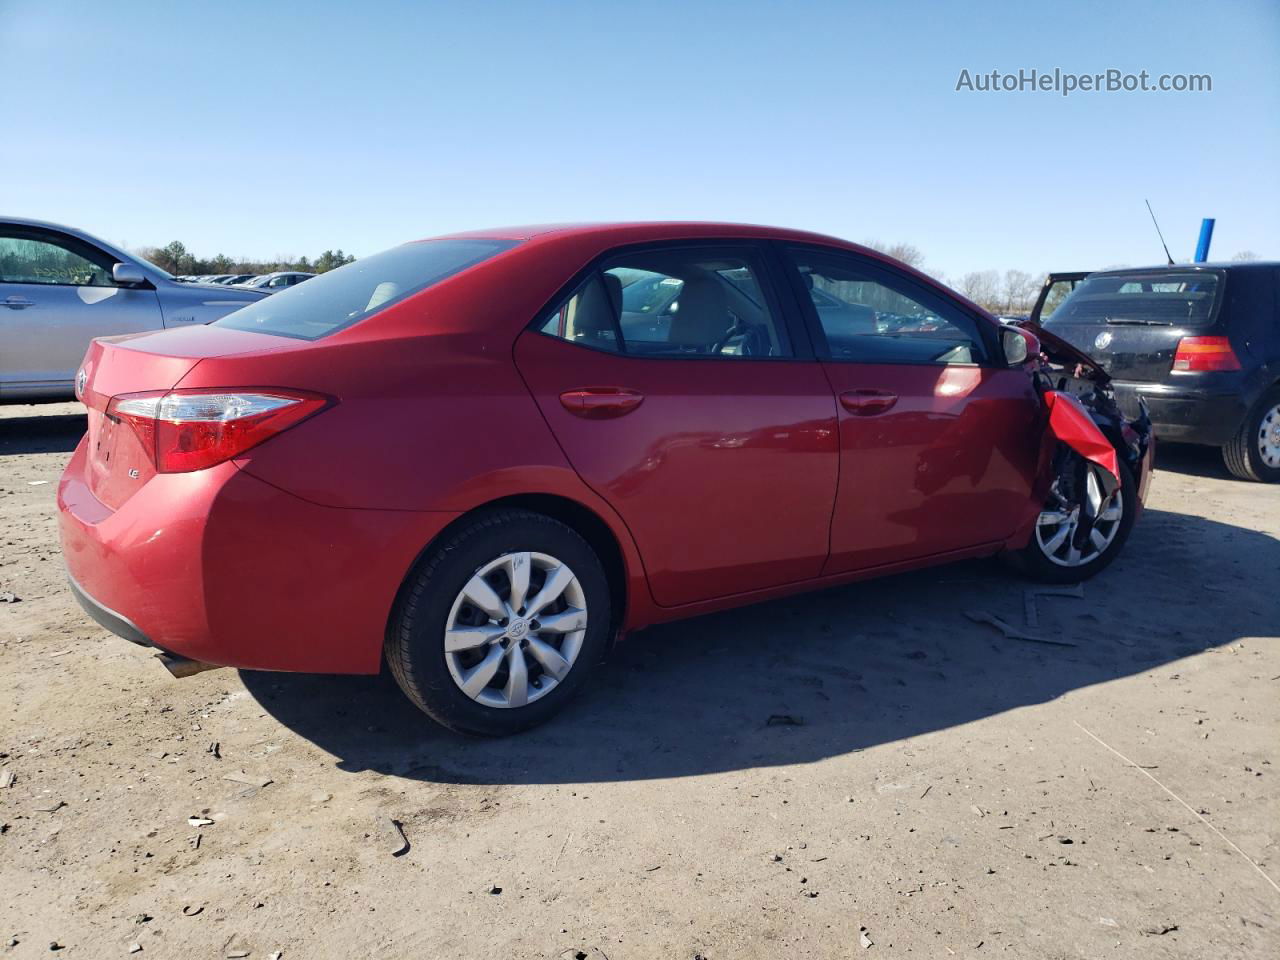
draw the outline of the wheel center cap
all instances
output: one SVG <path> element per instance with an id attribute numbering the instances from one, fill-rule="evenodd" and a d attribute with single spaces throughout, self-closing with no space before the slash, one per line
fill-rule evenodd
<path id="1" fill-rule="evenodd" d="M 517 640 L 522 639 L 529 633 L 529 622 L 525 619 L 517 618 L 511 620 L 508 626 L 507 631 L 508 636 Z"/>

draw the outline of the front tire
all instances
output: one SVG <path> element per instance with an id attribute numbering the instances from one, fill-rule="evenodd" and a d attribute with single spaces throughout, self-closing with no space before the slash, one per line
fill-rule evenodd
<path id="1" fill-rule="evenodd" d="M 479 515 L 430 549 L 406 582 L 392 618 L 385 646 L 385 658 L 398 684 L 412 702 L 439 723 L 457 732 L 502 737 L 539 725 L 558 712 L 586 680 L 606 650 L 611 621 L 610 592 L 602 564 L 588 543 L 569 526 L 549 517 L 522 510 L 497 510 Z"/>
<path id="2" fill-rule="evenodd" d="M 1107 567 L 1122 550 L 1136 517 L 1137 507 L 1136 482 L 1128 466 L 1119 463 L 1121 486 L 1100 506 L 1098 519 L 1089 539 L 1082 548 L 1073 548 L 1071 541 L 1074 527 L 1070 505 L 1046 503 L 1038 516 L 1036 527 L 1027 546 L 1006 556 L 1014 567 L 1032 579 L 1055 584 L 1073 584 L 1089 579 Z"/>
<path id="3" fill-rule="evenodd" d="M 1280 483 L 1280 387 L 1273 387 L 1263 395 L 1246 416 L 1238 432 L 1222 448 L 1224 463 L 1231 474 L 1239 479 L 1273 483 Z"/>

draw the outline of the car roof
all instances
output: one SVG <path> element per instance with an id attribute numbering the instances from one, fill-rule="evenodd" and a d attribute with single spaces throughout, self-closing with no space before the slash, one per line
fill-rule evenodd
<path id="1" fill-rule="evenodd" d="M 1143 267 L 1130 267 L 1100 270 L 1094 272 L 1089 276 L 1109 275 L 1145 274 L 1166 272 L 1211 271 L 1234 271 L 1273 270 L 1280 267 L 1280 261 L 1230 261 L 1226 262 L 1161 264 Z"/>
<path id="2" fill-rule="evenodd" d="M 850 246 L 849 241 L 813 232 L 753 224 L 705 221 L 628 221 L 624 222 L 576 223 L 512 226 L 460 232 L 428 239 L 461 238 L 480 238 L 524 241 L 572 238 L 591 238 L 607 245 L 676 239 L 754 238 L 779 239 Z"/>

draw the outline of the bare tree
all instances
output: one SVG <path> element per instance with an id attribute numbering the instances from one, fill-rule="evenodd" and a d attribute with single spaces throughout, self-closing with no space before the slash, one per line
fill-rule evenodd
<path id="1" fill-rule="evenodd" d="M 1029 312 L 1035 298 L 1039 285 L 1035 277 L 1025 271 L 1010 269 L 1004 273 L 1001 303 L 1001 311 L 1006 314 L 1021 314 Z"/>
<path id="2" fill-rule="evenodd" d="M 1259 259 L 1257 254 L 1250 250 L 1244 250 L 1246 251 L 1241 251 L 1232 256 L 1232 261 L 1243 262 L 1255 261 Z"/>
<path id="3" fill-rule="evenodd" d="M 920 270 L 924 262 L 925 258 L 922 252 L 912 244 L 905 242 L 885 243 L 878 240 L 868 240 L 863 245 Z"/>
<path id="4" fill-rule="evenodd" d="M 969 272 L 959 280 L 959 290 L 968 298 L 988 310 L 999 310 L 1000 290 L 1000 275 L 994 270 Z"/>

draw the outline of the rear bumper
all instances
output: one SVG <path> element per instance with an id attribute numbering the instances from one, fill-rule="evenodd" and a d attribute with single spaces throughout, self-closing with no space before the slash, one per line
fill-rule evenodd
<path id="1" fill-rule="evenodd" d="M 1222 446 L 1237 432 L 1247 412 L 1247 406 L 1240 394 L 1162 384 L 1113 381 L 1117 401 L 1127 416 L 1136 410 L 1138 394 L 1145 398 L 1156 435 L 1162 440 Z"/>
<path id="2" fill-rule="evenodd" d="M 156 475 L 113 512 L 96 499 L 83 480 L 86 456 L 82 440 L 59 483 L 58 502 L 63 553 L 76 597 L 92 618 L 117 635 L 201 662 L 250 669 L 343 673 L 377 673 L 387 620 L 400 585 L 419 553 L 456 514 L 344 509 L 314 505 L 251 476 L 230 462 L 188 474 Z"/>

